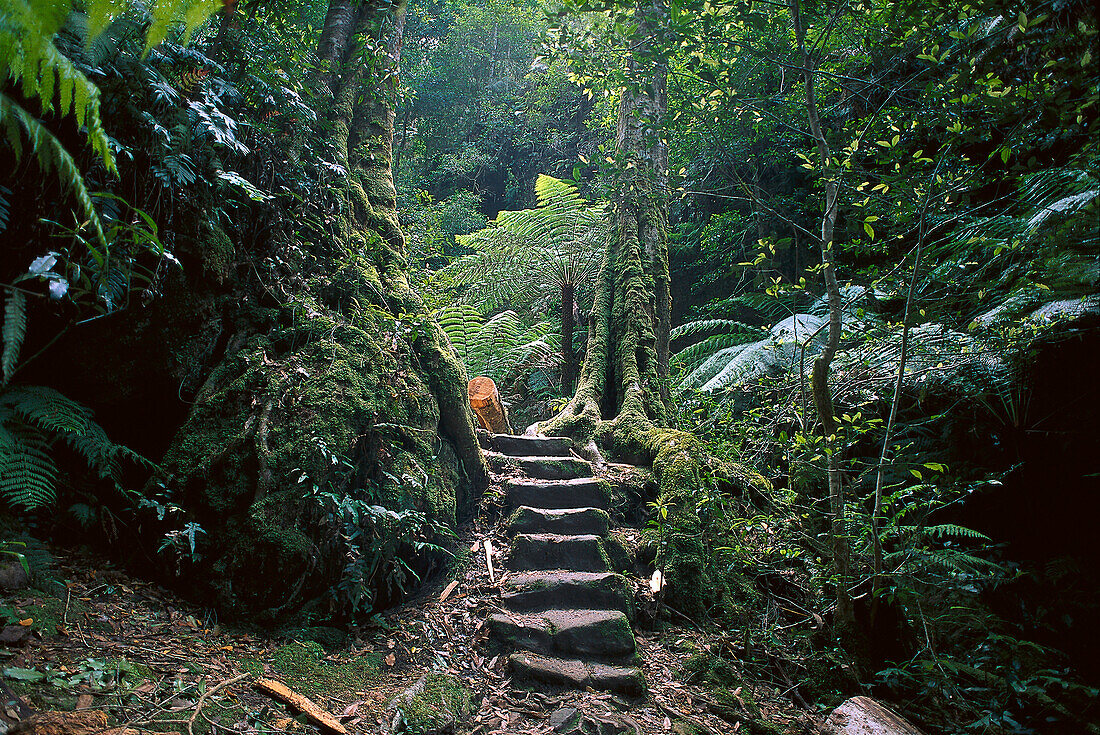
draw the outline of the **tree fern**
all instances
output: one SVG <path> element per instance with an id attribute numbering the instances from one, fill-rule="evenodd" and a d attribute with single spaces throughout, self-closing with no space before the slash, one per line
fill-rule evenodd
<path id="1" fill-rule="evenodd" d="M 555 291 L 568 284 L 582 289 L 591 281 L 600 264 L 610 222 L 606 204 L 592 205 L 581 197 L 573 185 L 543 174 L 536 182 L 537 206 L 534 210 L 501 211 L 491 227 L 457 238 L 459 243 L 475 252 L 457 259 L 443 270 L 443 276 L 462 289 L 462 298 L 487 310 L 518 300 L 528 304 L 551 289 Z"/>

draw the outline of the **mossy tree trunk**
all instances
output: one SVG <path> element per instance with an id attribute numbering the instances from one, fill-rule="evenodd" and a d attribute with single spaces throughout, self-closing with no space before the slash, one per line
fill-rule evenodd
<path id="1" fill-rule="evenodd" d="M 374 259 L 384 290 L 382 303 L 395 317 L 416 320 L 418 330 L 411 343 L 423 369 L 422 373 L 440 407 L 440 432 L 453 443 L 459 458 L 476 488 L 487 485 L 487 468 L 475 436 L 473 416 L 466 396 L 466 370 L 451 350 L 441 328 L 429 316 L 423 302 L 408 284 L 405 237 L 398 220 L 393 165 L 394 107 L 398 86 L 398 64 L 402 48 L 406 0 L 374 0 L 358 6 L 358 18 L 345 12 L 346 0 L 331 0 L 339 21 L 327 22 L 318 48 L 330 58 L 345 60 L 339 74 L 323 80 L 333 92 L 332 130 L 338 149 L 348 163 L 354 216 L 349 226 L 382 238 Z M 367 58 L 359 58 L 359 49 L 365 47 Z M 349 34 L 344 30 L 349 25 L 355 30 Z"/>
<path id="2" fill-rule="evenodd" d="M 212 591 L 224 611 L 283 618 L 309 606 L 335 617 L 349 617 L 394 599 L 411 584 L 404 563 L 421 572 L 430 568 L 431 558 L 413 551 L 442 525 L 451 526 L 487 481 L 487 467 L 476 441 L 463 368 L 406 278 L 405 240 L 398 219 L 392 167 L 393 111 L 405 9 L 403 0 L 331 0 L 318 47 L 319 64 L 311 75 L 317 126 L 288 135 L 288 158 L 310 170 L 314 150 L 334 151 L 347 176 L 314 194 L 323 212 L 284 214 L 285 230 L 273 238 L 268 262 L 273 264 L 277 287 L 258 281 L 230 317 L 234 334 L 163 461 L 169 495 L 206 531 L 192 556 L 194 580 Z M 392 514 L 372 512 L 382 505 Z"/>
<path id="3" fill-rule="evenodd" d="M 665 425 L 669 414 L 668 371 L 671 302 L 667 240 L 668 195 L 667 152 L 662 129 L 667 106 L 666 91 L 667 61 L 652 42 L 657 31 L 667 25 L 667 9 L 657 3 L 637 5 L 634 12 L 638 25 L 637 40 L 630 61 L 627 85 L 621 92 L 617 130 L 619 173 L 615 183 L 614 228 L 601 268 L 590 323 L 588 346 L 575 394 L 561 413 L 540 428 L 546 433 L 565 433 L 583 441 L 593 439 L 621 455 L 654 457 L 648 436 L 652 430 Z"/>
<path id="4" fill-rule="evenodd" d="M 626 84 L 621 94 L 617 131 L 619 175 L 614 184 L 614 236 L 610 239 L 600 272 L 589 327 L 588 347 L 574 396 L 559 415 L 538 426 L 540 433 L 570 435 L 595 461 L 602 461 L 603 451 L 615 454 L 618 459 L 652 466 L 659 492 L 657 517 L 658 563 L 669 586 L 664 601 L 691 615 L 703 615 L 730 593 L 704 544 L 704 522 L 699 513 L 699 488 L 718 483 L 725 492 L 769 493 L 768 481 L 751 470 L 712 458 L 695 435 L 670 428 L 673 408 L 668 386 L 671 303 L 667 242 L 668 194 L 667 149 L 662 138 L 666 104 L 667 52 L 677 44 L 665 3 L 651 0 L 632 5 L 633 19 L 622 24 L 638 28 L 629 41 L 631 52 Z"/>

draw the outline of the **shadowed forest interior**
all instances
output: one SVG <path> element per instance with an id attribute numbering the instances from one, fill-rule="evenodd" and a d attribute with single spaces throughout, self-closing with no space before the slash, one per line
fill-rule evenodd
<path id="1" fill-rule="evenodd" d="M 1100 733 L 1100 574 L 1094 526 L 1100 513 L 1100 92 L 1097 9 L 1082 0 L 483 0 L 0 0 L 0 724 L 0 731 L 92 735 L 304 732 L 617 735 L 748 733 Z"/>

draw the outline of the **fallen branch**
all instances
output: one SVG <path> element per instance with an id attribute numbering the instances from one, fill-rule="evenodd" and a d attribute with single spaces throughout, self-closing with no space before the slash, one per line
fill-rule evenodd
<path id="1" fill-rule="evenodd" d="M 654 698 L 655 704 L 670 718 L 682 719 L 698 729 L 704 730 L 712 735 L 720 735 L 722 734 L 701 720 L 690 716 L 683 712 L 671 708 Z"/>
<path id="2" fill-rule="evenodd" d="M 424 673 L 419 680 L 403 692 L 392 699 L 388 704 L 382 719 L 381 735 L 389 735 L 398 729 L 402 713 L 401 708 L 410 704 L 413 700 L 424 692 L 429 674 Z"/>
<path id="3" fill-rule="evenodd" d="M 308 698 L 290 689 L 280 682 L 270 679 L 259 679 L 253 684 L 256 689 L 298 710 L 307 716 L 310 720 L 324 728 L 343 735 L 347 732 L 344 726 L 333 716 L 322 709 Z"/>

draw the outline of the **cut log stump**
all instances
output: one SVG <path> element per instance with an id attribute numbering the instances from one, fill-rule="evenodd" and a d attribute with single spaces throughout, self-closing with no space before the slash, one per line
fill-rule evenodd
<path id="1" fill-rule="evenodd" d="M 511 428 L 496 386 L 492 379 L 480 375 L 469 381 L 468 388 L 469 400 L 481 427 L 494 434 L 511 434 Z"/>

